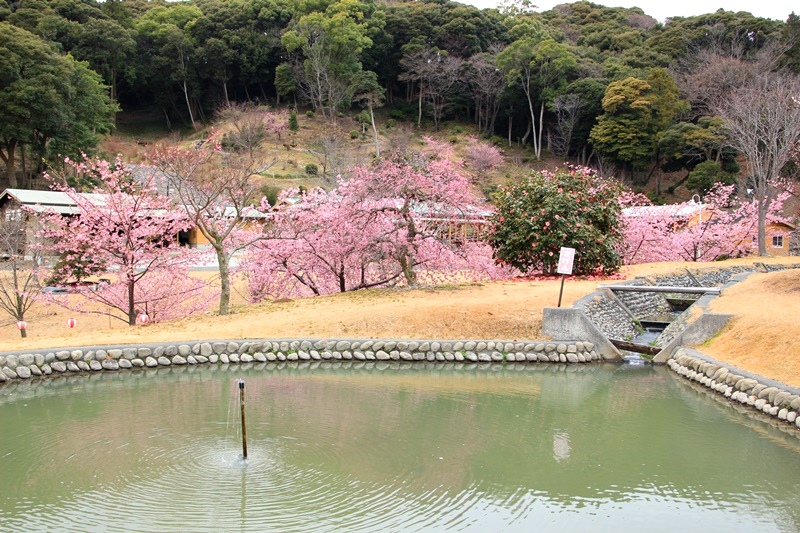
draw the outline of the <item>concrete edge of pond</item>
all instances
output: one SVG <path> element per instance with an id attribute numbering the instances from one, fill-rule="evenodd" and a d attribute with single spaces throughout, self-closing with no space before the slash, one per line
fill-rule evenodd
<path id="1" fill-rule="evenodd" d="M 622 361 L 623 357 L 621 353 L 586 315 L 581 308 L 559 308 L 547 307 L 543 310 L 542 333 L 556 341 L 563 339 L 584 338 L 593 342 L 604 359 L 611 361 Z"/>
<path id="2" fill-rule="evenodd" d="M 748 379 L 753 379 L 766 386 L 780 388 L 796 396 L 800 396 L 800 387 L 795 387 L 774 379 L 769 378 L 740 368 L 725 362 L 716 359 L 694 348 L 686 347 L 682 347 L 682 354 L 718 366 L 727 368 L 729 372 L 732 372 Z"/>
<path id="3" fill-rule="evenodd" d="M 703 386 L 728 400 L 748 407 L 792 426 L 800 431 L 800 389 L 751 373 L 743 371 L 731 365 L 717 361 L 698 351 L 688 348 L 679 348 L 673 357 L 667 362 L 667 366 L 679 376 Z"/>

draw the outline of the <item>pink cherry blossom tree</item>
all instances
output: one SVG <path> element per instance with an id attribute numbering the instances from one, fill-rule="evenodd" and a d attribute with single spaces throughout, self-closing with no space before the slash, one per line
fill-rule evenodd
<path id="1" fill-rule="evenodd" d="M 397 157 L 366 168 L 356 169 L 350 181 L 341 181 L 334 191 L 315 190 L 301 197 L 299 202 L 284 202 L 274 213 L 268 228 L 269 237 L 254 246 L 245 264 L 252 299 L 258 301 L 268 296 L 276 298 L 303 295 L 314 295 L 398 284 L 434 284 L 448 281 L 505 277 L 511 274 L 510 269 L 495 264 L 488 244 L 466 240 L 463 236 L 481 225 L 487 213 L 449 162 L 420 159 L 413 163 Z M 288 192 L 284 198 L 297 199 L 296 193 Z"/>
<path id="2" fill-rule="evenodd" d="M 277 297 L 288 296 L 318 295 L 356 290 L 392 284 L 402 277 L 402 271 L 391 266 L 390 257 L 394 228 L 386 217 L 372 216 L 363 210 L 363 206 L 353 203 L 334 192 L 328 193 L 319 188 L 301 196 L 302 201 L 295 205 L 283 203 L 274 213 L 268 229 L 269 238 L 255 243 L 244 266 L 248 273 L 251 298 L 257 302 L 269 295 Z M 286 191 L 284 197 L 298 198 L 298 191 Z"/>
<path id="3" fill-rule="evenodd" d="M 430 136 L 424 135 L 420 138 L 424 144 L 422 152 L 428 159 L 453 160 L 455 156 L 453 144 L 448 141 L 438 140 Z"/>
<path id="4" fill-rule="evenodd" d="M 96 177 L 102 185 L 92 194 L 83 194 L 68 186 L 53 186 L 68 196 L 77 209 L 73 217 L 50 211 L 44 215 L 41 246 L 47 254 L 61 256 L 53 276 L 55 280 L 80 280 L 90 275 L 107 274 L 110 281 L 81 292 L 82 298 L 47 296 L 51 300 L 76 310 L 104 314 L 134 325 L 139 312 L 146 312 L 155 320 L 182 316 L 203 309 L 208 299 L 204 282 L 188 277 L 189 257 L 177 246 L 177 234 L 188 229 L 190 222 L 182 211 L 178 210 L 170 199 L 158 193 L 153 173 L 134 179 L 120 159 L 113 163 L 85 158 L 82 162 L 65 161 L 76 171 Z"/>
<path id="5" fill-rule="evenodd" d="M 636 193 L 626 190 L 621 194 L 619 199 L 622 209 L 621 215 L 623 232 L 620 253 L 624 263 L 631 264 L 666 261 L 671 260 L 673 252 L 669 244 L 681 211 L 683 204 L 671 206 L 654 206 L 648 197 L 640 193 Z"/>
<path id="6" fill-rule="evenodd" d="M 465 150 L 465 160 L 475 173 L 481 174 L 489 171 L 497 167 L 503 163 L 504 159 L 500 149 L 486 142 L 481 141 L 474 137 L 471 137 Z"/>
<path id="7" fill-rule="evenodd" d="M 287 109 L 268 111 L 264 113 L 264 126 L 267 133 L 276 135 L 278 141 L 283 142 L 282 135 L 289 131 L 289 122 L 290 112 Z"/>
<path id="8" fill-rule="evenodd" d="M 206 240 L 215 254 L 219 271 L 219 315 L 230 313 L 232 267 L 231 262 L 235 254 L 264 237 L 262 233 L 250 230 L 265 216 L 253 206 L 263 199 L 254 177 L 271 166 L 274 161 L 263 161 L 257 158 L 254 150 L 225 152 L 217 141 L 217 136 L 213 134 L 201 147 L 183 148 L 177 145 L 157 146 L 146 154 L 149 160 L 167 176 L 172 190 L 177 196 L 187 218 Z"/>
<path id="9" fill-rule="evenodd" d="M 202 279 L 191 276 L 186 264 L 169 262 L 170 264 L 162 266 L 137 283 L 134 305 L 136 317 L 142 314 L 147 316 L 149 322 L 163 322 L 175 320 L 208 311 L 218 297 L 218 290 Z M 130 295 L 125 284 L 119 283 L 101 284 L 92 289 L 80 292 L 84 301 L 104 305 L 112 309 L 129 309 Z M 78 304 L 73 307 L 84 312 L 92 306 Z M 58 294 L 54 299 L 69 302 L 69 298 Z"/>
<path id="10" fill-rule="evenodd" d="M 735 185 L 716 184 L 702 199 L 696 198 L 684 203 L 665 206 L 654 206 L 642 195 L 627 194 L 622 197 L 623 211 L 624 240 L 622 254 L 627 264 L 662 261 L 714 261 L 722 258 L 749 255 L 757 251 L 757 241 L 759 222 L 758 203 L 746 197 L 737 196 Z M 780 213 L 788 194 L 785 187 L 778 183 L 773 183 L 777 190 L 785 191 L 777 193 L 767 214 L 767 222 L 778 222 L 784 220 Z"/>
<path id="11" fill-rule="evenodd" d="M 420 253 L 423 243 L 434 240 L 446 244 L 441 237 L 443 226 L 470 222 L 481 218 L 485 212 L 480 201 L 472 191 L 468 181 L 454 166 L 449 159 L 429 159 L 417 156 L 404 157 L 396 154 L 369 167 L 360 167 L 355 169 L 350 180 L 339 184 L 338 192 L 352 202 L 359 203 L 369 213 L 389 218 L 388 224 L 394 228 L 395 236 L 392 240 L 390 256 L 396 261 L 409 285 L 416 285 L 416 268 L 433 262 L 433 258 Z"/>

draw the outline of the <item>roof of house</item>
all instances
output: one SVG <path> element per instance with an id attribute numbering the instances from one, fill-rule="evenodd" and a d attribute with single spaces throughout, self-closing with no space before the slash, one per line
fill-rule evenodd
<path id="1" fill-rule="evenodd" d="M 791 222 L 783 220 L 784 221 L 767 221 L 766 226 L 768 227 L 773 226 L 784 226 L 789 229 L 791 230 L 795 230 L 799 229 L 797 225 Z"/>
<path id="2" fill-rule="evenodd" d="M 47 211 L 51 211 L 65 215 L 74 215 L 79 213 L 80 209 L 69 195 L 60 191 L 44 191 L 20 189 L 7 189 L 0 194 L 0 203 L 6 198 L 11 198 L 17 201 L 21 205 L 38 213 Z M 240 216 L 245 219 L 258 219 L 265 218 L 269 215 L 254 208 L 244 209 Z M 94 193 L 78 193 L 83 197 L 95 204 L 104 204 L 106 195 Z M 223 214 L 224 218 L 231 218 L 235 216 L 235 209 L 231 207 L 226 207 Z"/>
<path id="3" fill-rule="evenodd" d="M 456 207 L 443 203 L 436 203 L 418 203 L 413 206 L 413 210 L 423 218 L 435 220 L 462 220 L 467 221 L 488 220 L 495 212 L 485 206 L 469 205 Z"/>
<path id="4" fill-rule="evenodd" d="M 19 189 L 7 189 L 0 194 L 0 202 L 5 198 L 12 198 L 23 206 L 36 212 L 53 211 L 62 214 L 76 214 L 80 211 L 70 196 L 63 192 L 59 191 L 46 191 Z M 94 202 L 103 202 L 103 195 L 99 194 L 94 194 L 82 193 L 81 196 L 85 197 Z"/>
<path id="5" fill-rule="evenodd" d="M 710 205 L 692 201 L 681 204 L 657 205 L 634 206 L 625 208 L 621 211 L 625 216 L 634 217 L 640 217 L 644 216 L 668 219 L 683 219 L 690 218 L 700 213 L 704 209 L 712 209 Z"/>

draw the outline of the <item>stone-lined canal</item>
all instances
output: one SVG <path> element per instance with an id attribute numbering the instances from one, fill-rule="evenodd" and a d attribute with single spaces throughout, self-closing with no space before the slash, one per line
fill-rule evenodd
<path id="1" fill-rule="evenodd" d="M 796 531 L 800 526 L 800 440 L 796 431 L 783 431 L 754 419 L 697 390 L 662 367 L 540 364 L 480 365 L 376 363 L 280 364 L 186 367 L 73 376 L 0 386 L 0 531 L 438 531 Z M 248 461 L 240 462 L 237 379 L 247 380 Z"/>

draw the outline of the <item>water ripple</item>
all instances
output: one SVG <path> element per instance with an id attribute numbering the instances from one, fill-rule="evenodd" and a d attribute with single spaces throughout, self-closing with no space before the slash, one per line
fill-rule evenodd
<path id="1" fill-rule="evenodd" d="M 661 373 L 646 369 L 631 373 L 511 372 L 470 368 L 468 372 L 449 371 L 377 372 L 279 372 L 248 376 L 248 459 L 242 459 L 237 387 L 229 374 L 188 373 L 131 380 L 66 381 L 53 388 L 20 388 L 20 395 L 0 398 L 0 530 L 5 531 L 398 531 L 528 531 L 536 527 L 569 530 L 645 529 L 660 522 L 674 529 L 735 528 L 746 523 L 755 530 L 788 530 L 797 521 L 798 463 L 795 448 L 774 444 L 786 436 L 751 431 L 730 420 L 714 423 L 693 396 L 674 389 Z M 743 457 L 736 480 L 720 465 L 731 464 Z"/>

